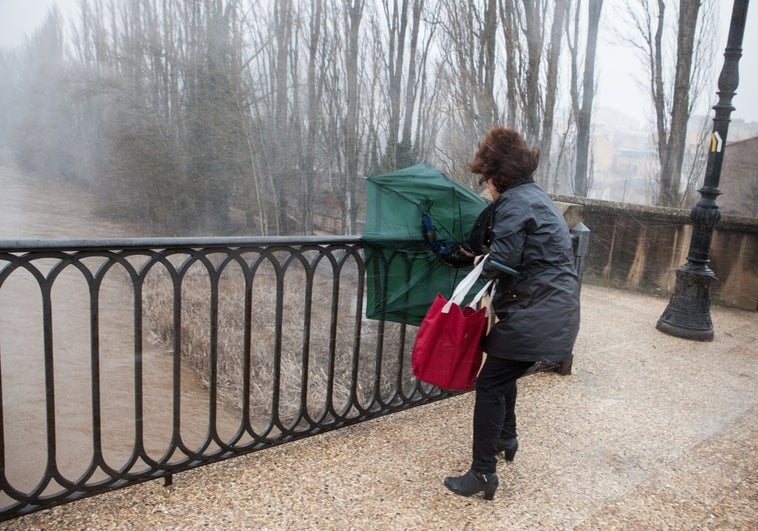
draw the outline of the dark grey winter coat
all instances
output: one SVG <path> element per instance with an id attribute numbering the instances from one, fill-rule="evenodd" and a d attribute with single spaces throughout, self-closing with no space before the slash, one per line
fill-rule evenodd
<path id="1" fill-rule="evenodd" d="M 499 279 L 492 304 L 499 319 L 484 340 L 484 350 L 489 356 L 514 360 L 559 362 L 571 356 L 579 325 L 580 317 L 578 280 L 574 264 L 570 235 L 564 218 L 547 194 L 533 181 L 507 188 L 498 198 L 495 207 L 489 258 L 484 267 L 483 277 Z M 517 278 L 503 271 L 510 267 L 518 272 Z"/>

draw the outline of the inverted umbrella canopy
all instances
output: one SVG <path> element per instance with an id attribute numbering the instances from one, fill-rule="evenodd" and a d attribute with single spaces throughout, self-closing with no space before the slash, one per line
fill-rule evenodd
<path id="1" fill-rule="evenodd" d="M 470 270 L 463 261 L 458 262 L 455 255 L 458 243 L 467 241 L 475 220 L 486 206 L 486 201 L 426 163 L 421 163 L 414 166 L 386 174 L 376 175 L 367 179 L 367 215 L 363 239 L 367 268 L 367 317 L 415 325 L 419 325 L 438 292 L 449 298 L 455 286 Z"/>

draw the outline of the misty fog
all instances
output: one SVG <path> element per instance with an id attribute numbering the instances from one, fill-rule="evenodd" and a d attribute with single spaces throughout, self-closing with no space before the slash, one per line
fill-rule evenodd
<path id="1" fill-rule="evenodd" d="M 592 55 L 585 61 L 593 33 L 588 3 L 535 1 L 463 3 L 450 0 L 414 0 L 400 6 L 372 2 L 235 0 L 193 2 L 144 0 L 121 2 L 83 0 L 72 14 L 52 9 L 37 30 L 19 47 L 0 49 L 0 161 L 26 176 L 54 186 L 79 186 L 93 195 L 96 212 L 134 228 L 134 236 L 310 234 L 326 230 L 347 234 L 360 234 L 364 203 L 363 178 L 426 160 L 474 190 L 479 190 L 466 166 L 480 136 L 495 123 L 517 127 L 543 151 L 538 180 L 548 192 L 655 204 L 659 164 L 651 135 L 629 134 L 633 127 L 618 116 L 595 110 L 588 127 L 594 137 L 587 170 L 576 169 L 583 156 L 581 115 L 592 112 L 597 73 Z M 722 47 L 715 33 L 702 30 L 715 22 L 714 4 L 706 1 L 700 9 L 691 96 L 711 100 Z M 621 176 L 603 165 L 598 139 L 636 150 L 644 161 L 633 177 Z M 675 206 L 687 205 L 704 166 L 703 152 L 687 148 Z M 708 133 L 708 116 L 690 116 L 691 146 Z M 599 18 L 601 32 L 614 32 L 615 17 L 606 13 Z M 668 102 L 672 97 L 673 64 L 664 64 Z M 666 30 L 677 31 L 673 4 L 666 12 Z M 639 45 L 640 35 L 625 34 L 616 39 Z M 613 122 L 628 137 L 608 128 Z M 639 9 L 653 7 L 640 0 Z M 599 10 L 603 2 L 588 2 Z M 595 80 L 584 88 L 582 80 Z"/>

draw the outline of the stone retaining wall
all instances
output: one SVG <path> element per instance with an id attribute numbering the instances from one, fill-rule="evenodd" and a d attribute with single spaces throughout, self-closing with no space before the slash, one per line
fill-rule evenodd
<path id="1" fill-rule="evenodd" d="M 668 296 L 674 290 L 676 269 L 686 262 L 692 229 L 689 210 L 653 207 L 554 195 L 556 201 L 570 204 L 563 209 L 570 226 L 576 220 L 581 220 L 591 231 L 584 281 L 624 289 L 636 290 Z M 711 247 L 711 267 L 717 278 L 711 285 L 712 303 L 749 310 L 758 311 L 758 219 L 723 216 L 714 231 Z"/>

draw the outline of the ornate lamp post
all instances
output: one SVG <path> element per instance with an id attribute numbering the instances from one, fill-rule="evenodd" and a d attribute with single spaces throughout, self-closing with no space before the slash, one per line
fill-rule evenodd
<path id="1" fill-rule="evenodd" d="M 667 307 L 655 327 L 666 334 L 693 340 L 711 341 L 714 335 L 710 312 L 710 285 L 715 276 L 709 265 L 710 246 L 714 227 L 721 217 L 716 198 L 721 193 L 718 189 L 731 112 L 735 109 L 731 104 L 739 80 L 738 63 L 742 53 L 742 43 L 749 0 L 734 0 L 727 45 L 724 53 L 725 59 L 718 81 L 719 102 L 714 106 L 713 128 L 703 187 L 699 191 L 701 197 L 691 212 L 693 229 L 687 261 L 676 271 L 676 285 Z"/>

